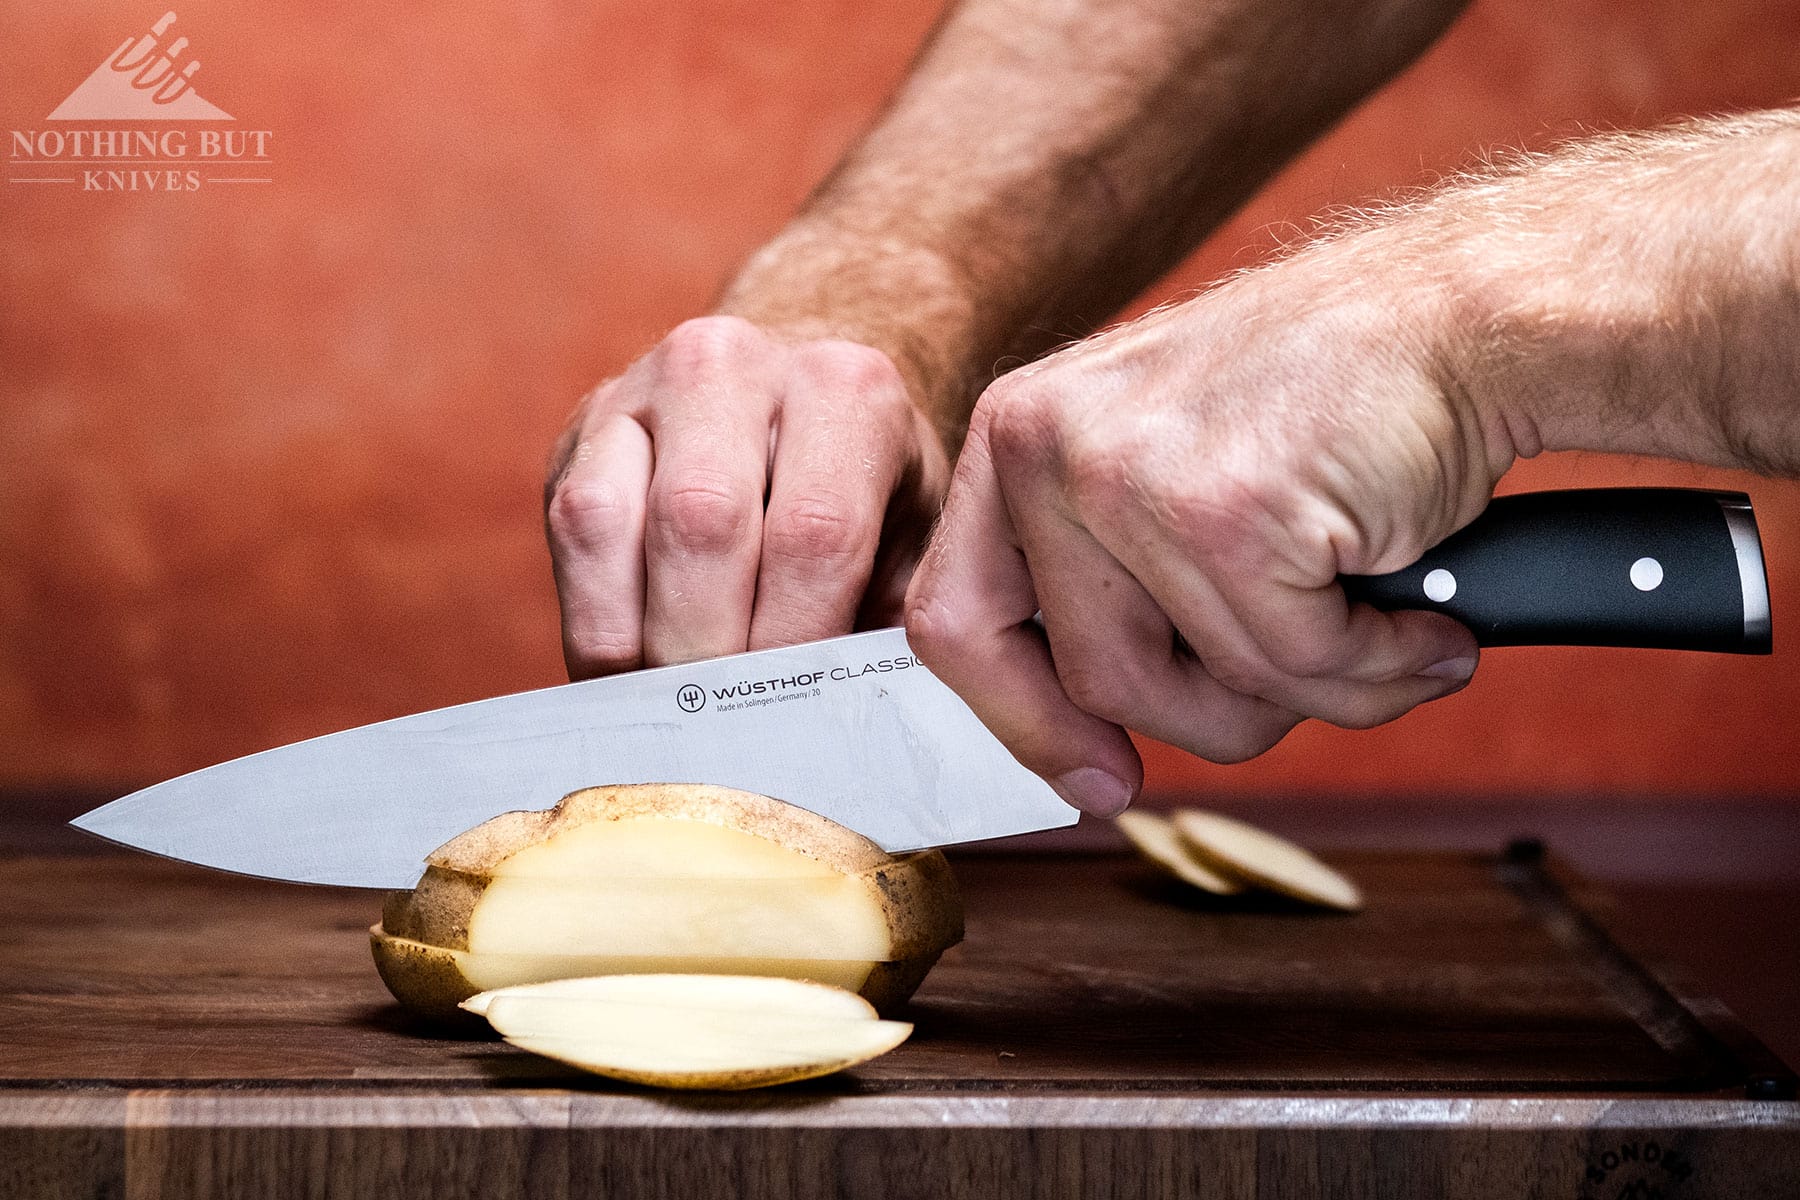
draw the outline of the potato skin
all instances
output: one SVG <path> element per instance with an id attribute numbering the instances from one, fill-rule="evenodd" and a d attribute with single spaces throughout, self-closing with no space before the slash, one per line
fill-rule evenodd
<path id="1" fill-rule="evenodd" d="M 504 813 L 433 851 L 417 888 L 387 894 L 380 924 L 371 928 L 371 949 L 383 981 L 402 1004 L 431 1021 L 467 1030 L 472 1019 L 456 1005 L 481 989 L 463 975 L 457 952 L 468 951 L 470 919 L 498 865 L 511 855 L 572 826 L 598 821 L 656 818 L 705 821 L 763 838 L 814 858 L 861 882 L 884 917 L 890 937 L 889 961 L 875 963 L 859 992 L 886 1016 L 903 1006 L 944 951 L 963 937 L 963 908 L 951 868 L 940 851 L 921 851 L 893 857 L 859 835 L 820 816 L 769 797 L 707 785 L 662 784 L 591 788 L 572 793 L 548 811 Z"/>
<path id="2" fill-rule="evenodd" d="M 571 1055 L 553 1041 L 528 1038 L 507 1038 L 508 1042 L 536 1054 L 606 1077 L 647 1087 L 670 1090 L 739 1091 L 763 1088 L 830 1075 L 869 1060 L 865 1057 L 823 1061 L 813 1064 L 755 1069 L 697 1071 L 660 1071 L 596 1065 Z"/>
<path id="3" fill-rule="evenodd" d="M 499 815 L 449 841 L 426 857 L 429 864 L 468 876 L 487 878 L 501 861 L 525 847 L 547 840 L 568 826 L 651 817 L 709 823 L 751 834 L 818 860 L 847 875 L 857 875 L 890 859 L 875 843 L 830 819 L 768 796 L 715 785 L 669 783 L 617 785 L 581 789 L 567 795 L 548 811 L 514 811 Z"/>
<path id="4" fill-rule="evenodd" d="M 402 937 L 391 936 L 381 923 L 370 927 L 371 950 L 379 976 L 396 999 L 415 1015 L 451 1030 L 477 1035 L 488 1028 L 485 1021 L 457 1007 L 477 990 L 463 975 L 453 955 L 441 948 L 427 945 Z"/>
<path id="5" fill-rule="evenodd" d="M 933 963 L 943 950 L 962 941 L 964 934 L 964 913 L 961 896 L 949 863 L 941 851 L 929 850 L 891 857 L 867 873 L 872 885 L 881 893 L 893 941 L 892 960 L 911 962 L 927 955 Z"/>
<path id="6" fill-rule="evenodd" d="M 942 955 L 940 950 L 908 959 L 877 964 L 859 991 L 877 1010 L 882 1017 L 891 1018 L 903 1012 L 908 1002 Z"/>
<path id="7" fill-rule="evenodd" d="M 415 889 L 390 893 L 384 902 L 382 926 L 388 934 L 453 950 L 468 950 L 469 919 L 490 881 L 489 875 L 468 875 L 433 865 L 427 867 Z"/>

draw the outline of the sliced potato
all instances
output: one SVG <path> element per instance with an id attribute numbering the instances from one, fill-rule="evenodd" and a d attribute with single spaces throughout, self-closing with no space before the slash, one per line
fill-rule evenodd
<path id="1" fill-rule="evenodd" d="M 392 992 L 418 1014 L 449 1023 L 463 1023 L 462 1001 L 474 995 L 505 987 L 585 976 L 642 974 L 663 972 L 773 976 L 810 981 L 865 993 L 884 1005 L 899 1004 L 904 997 L 896 997 L 894 964 L 847 960 L 681 956 L 634 957 L 479 954 L 393 937 L 378 924 L 369 930 L 377 967 Z"/>
<path id="2" fill-rule="evenodd" d="M 1272 891 L 1307 902 L 1354 912 L 1362 907 L 1362 894 L 1353 882 L 1294 843 L 1266 831 L 1218 813 L 1200 809 L 1180 809 L 1173 814 L 1173 824 L 1187 848 L 1203 863 Z"/>
<path id="3" fill-rule="evenodd" d="M 485 1017 L 496 998 L 510 1005 L 578 1004 L 591 1002 L 681 1004 L 681 989 L 691 989 L 709 1008 L 724 999 L 732 1001 L 733 1011 L 868 1020 L 878 1017 L 870 1002 L 850 990 L 810 981 L 702 972 L 648 972 L 562 979 L 495 989 L 468 998 L 459 1007 Z"/>
<path id="4" fill-rule="evenodd" d="M 734 1090 L 790 1082 L 831 1073 L 889 1051 L 909 1037 L 912 1025 L 879 1019 L 873 1007 L 853 993 L 804 981 L 725 975 L 668 974 L 576 979 L 482 993 L 464 1006 L 483 1015 L 513 1045 L 605 1076 L 660 1087 Z"/>
<path id="5" fill-rule="evenodd" d="M 767 797 L 706 785 L 628 785 L 575 791 L 549 811 L 504 813 L 435 850 L 416 889 L 390 895 L 370 943 L 384 980 L 400 1001 L 428 1016 L 454 1019 L 458 1001 L 493 987 L 571 976 L 646 972 L 695 972 L 798 977 L 854 988 L 885 1009 L 904 1003 L 942 952 L 962 938 L 962 907 L 947 863 L 937 851 L 894 856 L 826 818 Z"/>
<path id="6" fill-rule="evenodd" d="M 1181 839 L 1173 824 L 1163 816 L 1140 810 L 1129 810 L 1115 818 L 1115 824 L 1146 859 L 1182 881 L 1215 895 L 1231 895 L 1243 890 L 1242 881 L 1217 870 L 1196 858 Z"/>

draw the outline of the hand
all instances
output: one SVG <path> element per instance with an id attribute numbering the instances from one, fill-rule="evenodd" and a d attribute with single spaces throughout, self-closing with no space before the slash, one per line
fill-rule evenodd
<path id="1" fill-rule="evenodd" d="M 1348 603 L 1335 577 L 1397 570 L 1479 513 L 1513 454 L 1502 430 L 1444 385 L 1447 308 L 1425 291 L 1368 277 L 1381 258 L 1340 244 L 1290 261 L 1056 354 L 1000 379 L 979 399 L 938 532 L 908 593 L 907 628 L 914 649 L 1017 755 L 1077 807 L 1107 816 L 1123 809 L 1141 786 L 1142 766 L 1124 730 L 1137 730 L 1215 761 L 1237 761 L 1265 751 L 1305 716 L 1356 728 L 1378 724 L 1466 685 L 1479 653 L 1470 631 L 1439 613 L 1380 611 Z"/>
<path id="2" fill-rule="evenodd" d="M 600 386 L 582 402 L 559 446 L 546 488 L 547 529 L 561 608 L 564 652 L 572 679 L 841 635 L 858 623 L 893 623 L 926 530 L 937 511 L 950 472 L 944 449 L 888 356 L 867 346 L 839 340 L 784 340 L 738 317 L 713 316 L 685 322 L 619 377 Z"/>

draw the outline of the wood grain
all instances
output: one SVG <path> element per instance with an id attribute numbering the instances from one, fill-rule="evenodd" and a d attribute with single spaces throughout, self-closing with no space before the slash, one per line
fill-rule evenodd
<path id="1" fill-rule="evenodd" d="M 649 1096 L 574 1092 L 438 1095 L 376 1090 L 353 1097 L 268 1093 L 144 1092 L 131 1098 L 79 1095 L 55 1104 L 0 1095 L 0 1196 L 11 1197 L 357 1197 L 509 1200 L 514 1197 L 967 1197 L 1062 1197 L 1199 1196 L 1256 1200 L 1289 1196 L 1379 1197 L 1383 1200 L 1573 1199 L 1642 1196 L 1726 1200 L 1789 1197 L 1799 1164 L 1800 1125 L 1788 1105 L 1741 1101 L 1451 1098 L 899 1095 L 675 1101 Z"/>
<path id="2" fill-rule="evenodd" d="M 1782 1068 L 1704 998 L 1669 991 L 1609 941 L 1602 897 L 1569 889 L 1531 864 L 1475 854 L 1367 853 L 1334 857 L 1371 897 L 1358 916 L 1319 914 L 1284 902 L 1191 897 L 1121 856 L 965 857 L 957 866 L 970 902 L 969 938 L 929 980 L 914 1004 L 915 1040 L 852 1073 L 763 1095 L 668 1096 L 607 1084 L 494 1042 L 445 1038 L 415 1024 L 387 999 L 369 962 L 363 931 L 377 909 L 373 893 L 275 885 L 134 855 L 0 857 L 13 912 L 0 926 L 0 1200 L 16 1197 L 1135 1196 L 1617 1197 L 1775 1196 L 1800 1170 L 1800 1104 L 1744 1099 L 1746 1082 Z"/>
<path id="3" fill-rule="evenodd" d="M 1277 900 L 1194 896 L 1123 857 L 966 859 L 959 869 L 970 895 L 967 943 L 948 954 L 913 1003 L 914 1040 L 829 1087 L 1309 1088 L 1676 1091 L 1729 1087 L 1730 1063 L 1712 1061 L 1710 1046 L 1660 1046 L 1626 1004 L 1557 941 L 1543 913 L 1497 879 L 1494 863 L 1477 855 L 1364 854 L 1342 860 L 1372 896 L 1359 916 L 1320 913 Z M 377 912 L 373 893 L 272 884 L 141 856 L 17 858 L 4 868 L 24 911 L 0 930 L 0 1044 L 8 1048 L 2 1079 L 153 1085 L 182 1081 L 563 1082 L 575 1073 L 496 1042 L 446 1039 L 395 1007 L 372 970 L 364 931 Z"/>

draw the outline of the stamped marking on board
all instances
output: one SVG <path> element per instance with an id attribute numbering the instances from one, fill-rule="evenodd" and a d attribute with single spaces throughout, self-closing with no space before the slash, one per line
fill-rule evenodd
<path id="1" fill-rule="evenodd" d="M 1684 1185 L 1693 1178 L 1695 1169 L 1692 1159 L 1679 1148 L 1665 1145 L 1654 1138 L 1633 1138 L 1599 1146 L 1590 1153 L 1585 1169 L 1583 1185 L 1577 1194 L 1578 1200 L 1611 1200 L 1616 1197 L 1634 1200 L 1659 1200 L 1689 1194 Z"/>

